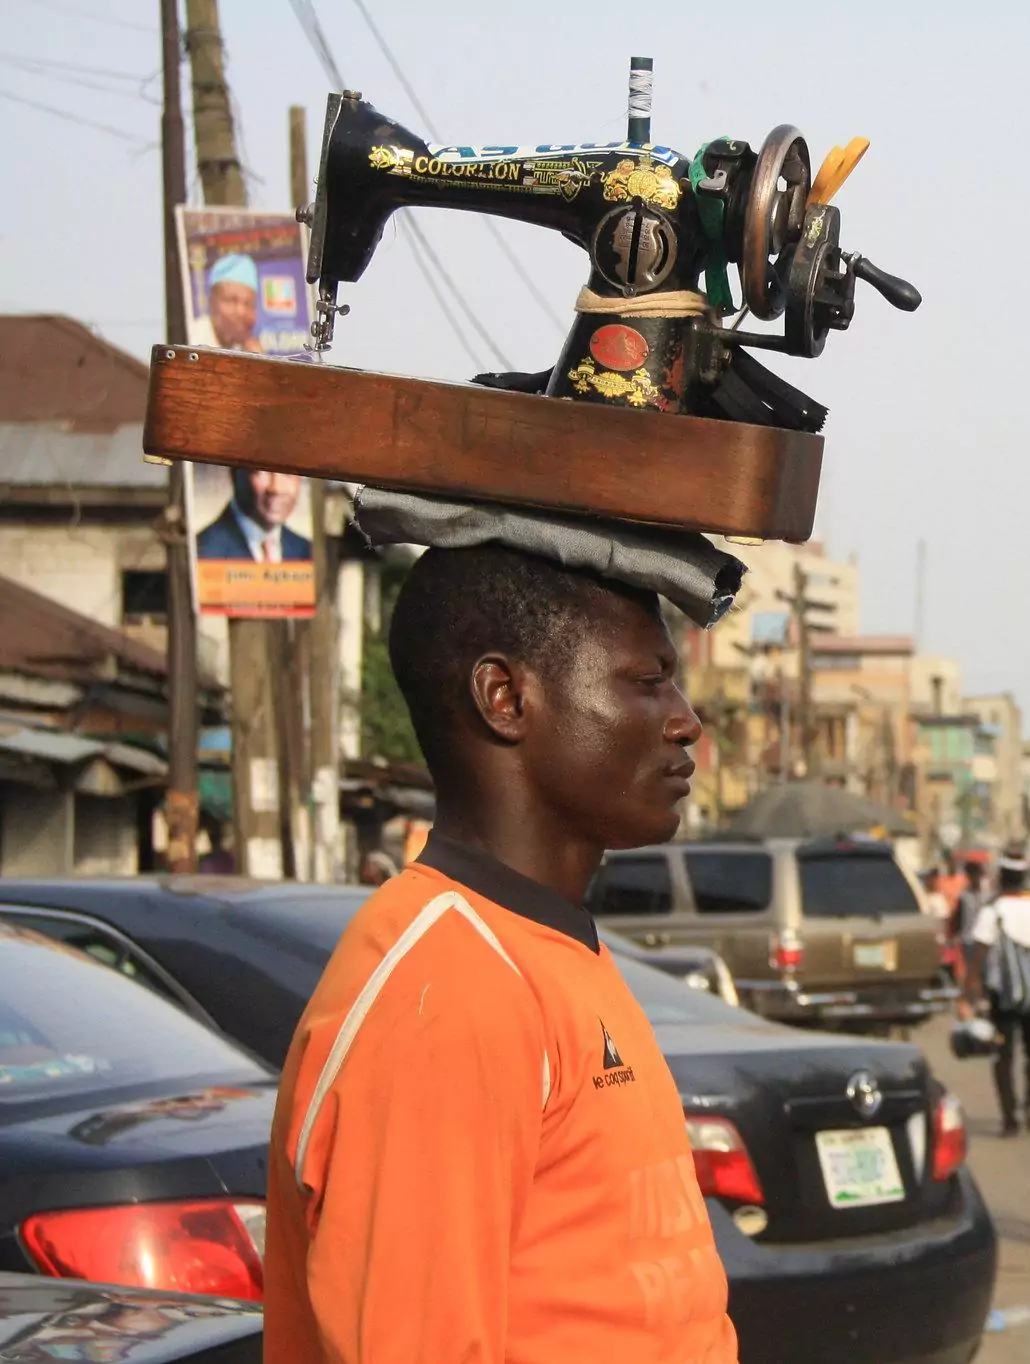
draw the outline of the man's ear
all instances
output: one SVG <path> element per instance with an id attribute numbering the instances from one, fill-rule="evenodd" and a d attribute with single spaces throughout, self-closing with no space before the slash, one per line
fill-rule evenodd
<path id="1" fill-rule="evenodd" d="M 482 657 L 474 665 L 470 681 L 473 701 L 482 719 L 498 738 L 512 744 L 520 743 L 525 735 L 526 725 L 524 688 L 526 679 L 525 669 L 505 656 L 495 654 Z"/>

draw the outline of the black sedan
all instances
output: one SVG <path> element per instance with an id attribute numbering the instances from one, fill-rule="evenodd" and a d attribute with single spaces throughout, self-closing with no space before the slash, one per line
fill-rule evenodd
<path id="1" fill-rule="evenodd" d="M 254 1305 L 232 1300 L 102 1287 L 82 1282 L 56 1281 L 0 1272 L 0 1360 L 36 1364 L 52 1360 L 79 1360 L 102 1364 L 173 1364 L 185 1360 L 195 1364 L 261 1364 L 261 1310 Z"/>
<path id="2" fill-rule="evenodd" d="M 293 1029 L 347 920 L 371 893 L 367 887 L 272 884 L 217 876 L 125 879 L 0 880 L 0 902 L 41 910 L 22 921 L 114 965 L 205 1017 L 274 1067 L 283 1065 Z M 720 956 L 704 947 L 677 946 L 649 949 L 601 931 L 602 938 L 616 949 L 736 1004 L 734 982 Z"/>
<path id="3" fill-rule="evenodd" d="M 631 955 L 619 955 L 620 967 L 653 1025 L 681 1094 L 698 1173 L 731 1285 L 731 1313 L 740 1335 L 742 1364 L 966 1364 L 978 1347 L 992 1297 L 996 1251 L 994 1229 L 965 1162 L 965 1133 L 958 1104 L 937 1084 L 916 1046 L 794 1031 L 757 1018 L 655 971 Z M 237 1037 L 268 1049 L 273 1034 L 285 1043 L 318 973 L 366 891 L 287 886 L 221 887 L 219 899 L 166 891 L 150 882 L 142 905 L 130 911 L 107 890 L 92 912 L 57 908 L 53 891 L 47 909 L 8 906 L 0 916 L 80 944 L 120 969 L 144 974 Z"/>
<path id="4" fill-rule="evenodd" d="M 35 1271 L 44 1275 L 261 1300 L 268 1140 L 274 1101 L 274 1074 L 238 1047 L 152 992 L 81 952 L 0 917 L 0 1271 Z"/>

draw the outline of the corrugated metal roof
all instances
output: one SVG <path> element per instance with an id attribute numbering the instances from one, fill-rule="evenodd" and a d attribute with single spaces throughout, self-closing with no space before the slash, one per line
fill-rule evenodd
<path id="1" fill-rule="evenodd" d="M 108 742 L 92 739 L 73 733 L 50 730 L 2 726 L 0 730 L 0 751 L 65 765 L 74 765 L 100 757 L 113 766 L 151 776 L 163 776 L 168 772 L 167 763 L 149 751 L 118 742 Z"/>
<path id="2" fill-rule="evenodd" d="M 124 425 L 106 433 L 70 430 L 56 422 L 15 423 L 0 420 L 0 483 L 16 486 L 93 486 L 119 488 L 161 488 L 167 485 L 167 468 L 147 463 L 142 458 L 142 423 Z"/>
<path id="3" fill-rule="evenodd" d="M 168 674 L 164 655 L 129 638 L 121 632 L 102 625 L 22 585 L 0 576 L 0 668 L 28 675 L 85 681 L 96 680 L 98 668 L 112 658 L 124 668 L 162 678 Z"/>
<path id="4" fill-rule="evenodd" d="M 21 729 L 12 733 L 0 734 L 0 749 L 50 762 L 74 764 L 104 754 L 104 743 L 83 738 L 79 735 L 50 731 Z"/>
<path id="5" fill-rule="evenodd" d="M 13 423 L 62 422 L 80 430 L 110 431 L 127 424 L 140 425 L 145 413 L 149 374 L 147 365 L 95 335 L 81 323 L 60 315 L 1 315 L 0 320 L 0 420 Z"/>

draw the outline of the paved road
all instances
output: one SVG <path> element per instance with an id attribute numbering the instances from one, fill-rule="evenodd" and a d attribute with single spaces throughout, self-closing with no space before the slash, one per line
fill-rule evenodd
<path id="1" fill-rule="evenodd" d="M 980 1060 L 956 1061 L 947 1046 L 948 1026 L 941 1020 L 915 1034 L 939 1078 L 959 1097 L 965 1107 L 971 1142 L 969 1161 L 996 1221 L 1000 1238 L 1000 1270 L 995 1299 L 996 1308 L 1030 1307 L 1030 1132 L 1006 1141 L 997 1136 L 1000 1123 L 991 1080 L 990 1063 Z M 976 1364 L 1026 1364 L 1030 1357 L 1030 1321 L 987 1336 Z"/>

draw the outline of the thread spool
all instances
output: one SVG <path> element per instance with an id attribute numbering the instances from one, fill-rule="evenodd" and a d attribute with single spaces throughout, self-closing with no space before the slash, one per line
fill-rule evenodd
<path id="1" fill-rule="evenodd" d="M 628 107 L 628 141 L 643 144 L 650 142 L 650 133 L 653 81 L 653 57 L 632 57 L 630 67 Z"/>

